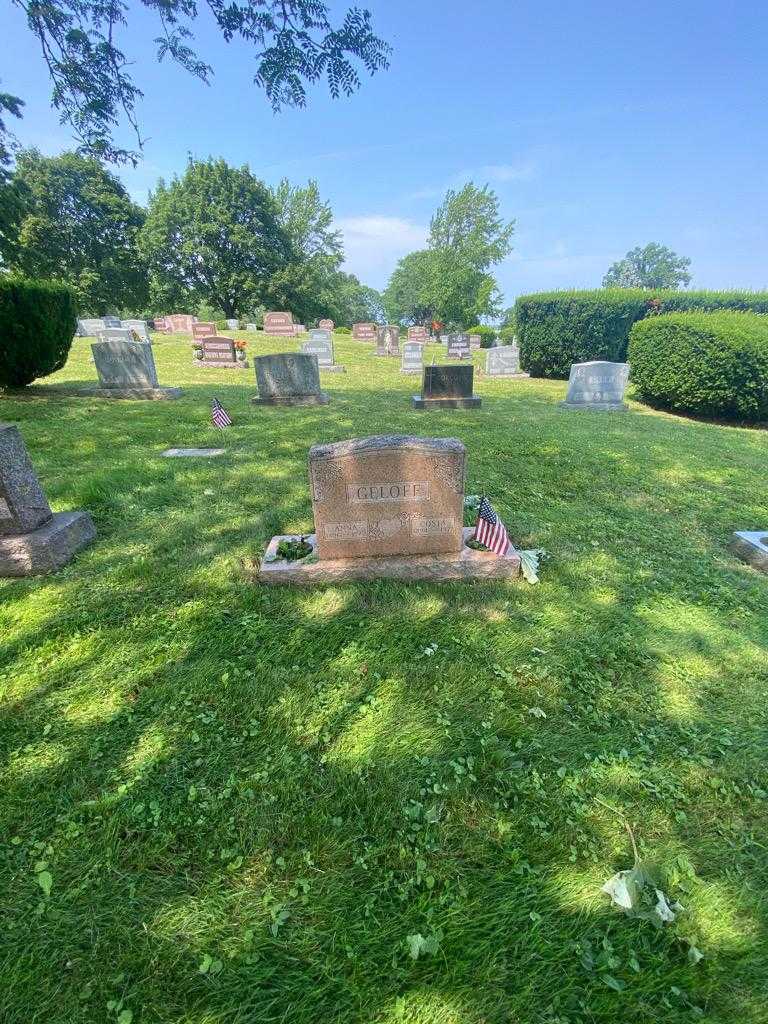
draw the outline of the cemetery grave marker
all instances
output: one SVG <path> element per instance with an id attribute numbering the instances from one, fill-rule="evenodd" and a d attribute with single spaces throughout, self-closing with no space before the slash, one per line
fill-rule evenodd
<path id="1" fill-rule="evenodd" d="M 230 318 L 226 320 L 227 326 L 229 330 L 239 330 L 239 319 Z"/>
<path id="2" fill-rule="evenodd" d="M 345 372 L 345 366 L 335 364 L 334 357 L 333 339 L 330 331 L 319 329 L 314 329 L 310 332 L 310 340 L 302 344 L 301 352 L 317 356 L 319 370 L 327 372 Z"/>
<path id="3" fill-rule="evenodd" d="M 318 362 L 316 356 L 303 353 L 284 353 L 254 357 L 254 363 L 258 389 L 258 395 L 251 400 L 254 404 L 267 405 L 286 405 L 293 406 L 326 404 L 330 401 L 328 395 L 321 391 Z"/>
<path id="4" fill-rule="evenodd" d="M 377 356 L 400 356 L 399 343 L 399 327 L 395 325 L 379 326 L 377 333 L 377 344 L 375 354 Z"/>
<path id="5" fill-rule="evenodd" d="M 21 434 L 14 424 L 0 423 L 0 578 L 36 575 L 54 570 L 69 562 L 76 553 L 95 539 L 96 531 L 90 515 L 84 511 L 52 513 L 28 454 Z"/>
<path id="6" fill-rule="evenodd" d="M 318 323 L 318 328 L 332 332 L 334 331 L 335 325 L 334 321 L 330 319 L 321 319 Z"/>
<path id="7" fill-rule="evenodd" d="M 629 363 L 596 360 L 571 365 L 566 400 L 560 403 L 560 408 L 572 410 L 614 411 L 625 411 L 629 408 L 624 402 L 624 394 L 630 371 Z"/>
<path id="8" fill-rule="evenodd" d="M 469 358 L 471 350 L 470 345 L 469 335 L 464 333 L 454 333 L 448 335 L 447 350 L 447 354 L 448 358 L 456 358 L 460 359 Z"/>
<path id="9" fill-rule="evenodd" d="M 98 333 L 98 341 L 119 341 L 134 342 L 135 340 L 130 329 L 122 327 L 117 328 L 106 328 Z"/>
<path id="10" fill-rule="evenodd" d="M 217 336 L 217 327 L 215 323 L 211 322 L 200 322 L 198 321 L 192 325 L 192 336 L 193 340 L 197 340 Z"/>
<path id="11" fill-rule="evenodd" d="M 165 316 L 166 331 L 169 333 L 187 333 L 191 334 L 193 325 L 196 321 L 196 318 L 188 314 L 177 314 L 179 313 Z"/>
<path id="12" fill-rule="evenodd" d="M 151 339 L 149 334 L 147 322 L 143 320 L 135 319 L 122 320 L 122 328 L 135 332 L 139 337 L 141 341 L 151 343 Z"/>
<path id="13" fill-rule="evenodd" d="M 246 359 L 238 360 L 237 355 L 237 348 L 233 339 L 219 336 L 200 338 L 198 343 L 201 347 L 202 357 L 195 359 L 195 365 L 211 367 L 245 369 L 249 365 Z"/>
<path id="14" fill-rule="evenodd" d="M 529 375 L 520 369 L 520 356 L 517 344 L 497 346 L 487 350 L 485 372 L 487 376 L 502 378 L 527 378 Z"/>
<path id="15" fill-rule="evenodd" d="M 187 458 L 192 457 L 211 458 L 219 456 L 225 453 L 226 449 L 220 448 L 171 448 L 162 452 L 162 457 L 169 458 Z"/>
<path id="16" fill-rule="evenodd" d="M 246 325 L 246 330 L 249 331 L 256 331 L 259 329 L 258 328 L 256 324 L 251 322 L 247 322 Z"/>
<path id="17" fill-rule="evenodd" d="M 267 312 L 264 316 L 264 333 L 276 336 L 292 337 L 295 336 L 295 326 L 293 322 L 292 314 L 288 312 Z"/>
<path id="18" fill-rule="evenodd" d="M 403 344 L 402 352 L 401 373 L 410 374 L 421 374 L 423 369 L 423 346 L 421 342 L 408 340 Z"/>
<path id="19" fill-rule="evenodd" d="M 455 365 L 439 365 L 425 366 L 423 372 L 422 395 L 412 397 L 412 408 L 419 410 L 472 408 L 479 408 L 482 403 L 482 398 L 473 395 L 473 379 L 474 367 L 470 364 L 461 366 Z"/>
<path id="20" fill-rule="evenodd" d="M 121 328 L 121 319 L 114 315 L 105 315 L 103 318 L 104 328 Z"/>
<path id="21" fill-rule="evenodd" d="M 427 328 L 422 325 L 416 325 L 408 328 L 407 337 L 407 341 L 418 341 L 424 343 L 428 342 L 428 335 Z"/>
<path id="22" fill-rule="evenodd" d="M 86 318 L 84 319 L 78 319 L 78 335 L 82 337 L 97 337 L 99 333 L 105 329 L 104 319 L 100 318 Z"/>
<path id="23" fill-rule="evenodd" d="M 373 341 L 377 340 L 377 324 L 368 322 L 353 323 L 352 330 L 352 336 L 354 340 L 363 341 Z"/>
<path id="24" fill-rule="evenodd" d="M 482 346 L 482 340 L 480 335 L 476 334 L 469 334 L 470 351 L 479 350 Z"/>
<path id="25" fill-rule="evenodd" d="M 290 561 L 276 554 L 281 541 L 297 541 L 299 537 L 283 536 L 272 538 L 257 576 L 260 582 L 304 585 L 330 583 L 351 579 L 451 580 L 475 578 L 513 578 L 519 574 L 520 558 L 511 545 L 503 556 L 466 547 L 475 530 L 463 527 L 466 454 L 464 446 L 457 438 L 426 438 L 397 435 L 385 435 L 312 446 L 309 455 L 309 474 L 315 532 L 304 539 L 311 549 L 312 557 Z"/>
<path id="26" fill-rule="evenodd" d="M 94 343 L 91 347 L 99 378 L 99 387 L 82 389 L 75 393 L 83 397 L 152 399 L 177 399 L 182 392 L 180 388 L 165 388 L 158 385 L 152 347 L 144 343 L 119 340 L 108 340 Z"/>

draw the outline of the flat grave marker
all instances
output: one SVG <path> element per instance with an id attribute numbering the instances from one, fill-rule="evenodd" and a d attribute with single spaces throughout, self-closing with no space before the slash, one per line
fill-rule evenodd
<path id="1" fill-rule="evenodd" d="M 226 449 L 220 448 L 170 448 L 162 452 L 162 457 L 169 458 L 212 458 L 225 454 Z"/>

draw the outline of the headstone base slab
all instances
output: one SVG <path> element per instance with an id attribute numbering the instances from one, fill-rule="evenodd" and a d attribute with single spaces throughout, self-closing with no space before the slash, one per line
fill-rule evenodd
<path id="1" fill-rule="evenodd" d="M 249 368 L 250 364 L 247 360 L 243 362 L 239 361 L 232 362 L 228 361 L 221 361 L 213 362 L 202 360 L 193 360 L 193 365 L 197 366 L 213 368 L 224 368 L 245 369 Z"/>
<path id="2" fill-rule="evenodd" d="M 562 401 L 558 404 L 560 409 L 565 410 L 578 411 L 617 412 L 625 412 L 629 411 L 629 406 L 622 402 L 615 403 L 611 402 L 591 403 L 571 403 L 566 401 Z"/>
<path id="3" fill-rule="evenodd" d="M 321 374 L 326 372 L 337 373 L 346 373 L 346 366 L 339 364 L 326 365 L 328 366 L 320 365 L 319 370 Z"/>
<path id="4" fill-rule="evenodd" d="M 429 410 L 452 409 L 473 409 L 481 407 L 482 399 L 480 396 L 443 398 L 423 398 L 414 394 L 412 397 L 412 409 L 425 411 Z"/>
<path id="5" fill-rule="evenodd" d="M 728 549 L 741 560 L 754 568 L 768 574 L 768 529 L 761 531 L 735 531 Z"/>
<path id="6" fill-rule="evenodd" d="M 170 458 L 183 458 L 187 457 L 210 458 L 216 457 L 225 454 L 226 449 L 222 448 L 169 448 L 161 453 L 163 457 Z"/>
<path id="7" fill-rule="evenodd" d="M 123 399 L 162 400 L 178 399 L 182 394 L 182 389 L 177 387 L 139 388 L 129 388 L 86 388 L 71 392 L 72 396 L 90 398 Z"/>
<path id="8" fill-rule="evenodd" d="M 466 547 L 466 541 L 474 535 L 474 527 L 464 527 L 463 533 L 464 546 L 460 552 L 421 555 L 403 555 L 384 557 L 319 560 L 315 562 L 278 560 L 270 561 L 276 554 L 278 544 L 282 541 L 300 540 L 296 534 L 272 537 L 255 578 L 256 582 L 267 584 L 286 584 L 298 586 L 327 585 L 357 580 L 392 579 L 407 581 L 448 582 L 478 579 L 516 579 L 520 573 L 520 556 L 511 545 L 504 557 Z M 317 543 L 313 534 L 304 538 L 314 549 Z"/>
<path id="9" fill-rule="evenodd" d="M 60 568 L 69 562 L 75 554 L 95 540 L 96 530 L 90 515 L 83 510 L 70 512 L 54 513 L 52 519 L 37 529 L 26 534 L 0 537 L 0 578 L 13 578 L 45 574 Z"/>
<path id="10" fill-rule="evenodd" d="M 301 406 L 324 405 L 329 403 L 330 399 L 326 393 L 322 392 L 318 394 L 308 395 L 265 397 L 256 396 L 251 399 L 251 403 L 256 405 L 273 406 Z"/>

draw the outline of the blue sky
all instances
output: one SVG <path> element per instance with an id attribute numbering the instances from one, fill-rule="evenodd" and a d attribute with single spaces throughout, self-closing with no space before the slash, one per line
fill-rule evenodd
<path id="1" fill-rule="evenodd" d="M 253 61 L 246 47 L 221 41 L 204 14 L 196 27 L 197 48 L 217 73 L 208 88 L 171 64 L 157 65 L 153 58 L 154 18 L 137 5 L 121 47 L 136 60 L 135 75 L 145 94 L 139 113 L 147 142 L 140 167 L 119 172 L 134 197 L 143 202 L 158 177 L 182 171 L 187 157 L 221 156 L 233 164 L 245 164 L 271 185 L 285 175 L 296 183 L 316 178 L 345 235 L 347 268 L 373 287 L 383 287 L 399 258 L 425 242 L 430 217 L 447 189 L 471 180 L 496 189 L 504 216 L 517 220 L 513 254 L 495 271 L 508 304 L 521 292 L 559 287 L 597 287 L 607 267 L 634 246 L 656 241 L 692 258 L 693 287 L 768 287 L 767 17 L 758 2 L 611 3 L 562 0 L 482 0 L 473 4 L 452 0 L 369 0 L 377 30 L 395 47 L 390 70 L 369 79 L 352 99 L 333 101 L 320 86 L 311 92 L 309 109 L 274 114 L 252 82 Z M 52 154 L 71 146 L 71 137 L 49 105 L 50 88 L 35 44 L 18 9 L 4 4 L 0 17 L 3 56 L 0 87 L 27 100 L 25 119 L 15 127 L 19 140 Z"/>

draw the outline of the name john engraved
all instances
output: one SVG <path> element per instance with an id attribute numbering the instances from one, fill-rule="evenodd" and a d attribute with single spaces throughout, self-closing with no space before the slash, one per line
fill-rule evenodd
<path id="1" fill-rule="evenodd" d="M 430 498 L 429 481 L 407 481 L 399 482 L 366 484 L 346 483 L 347 503 L 403 501 L 426 501 Z"/>

